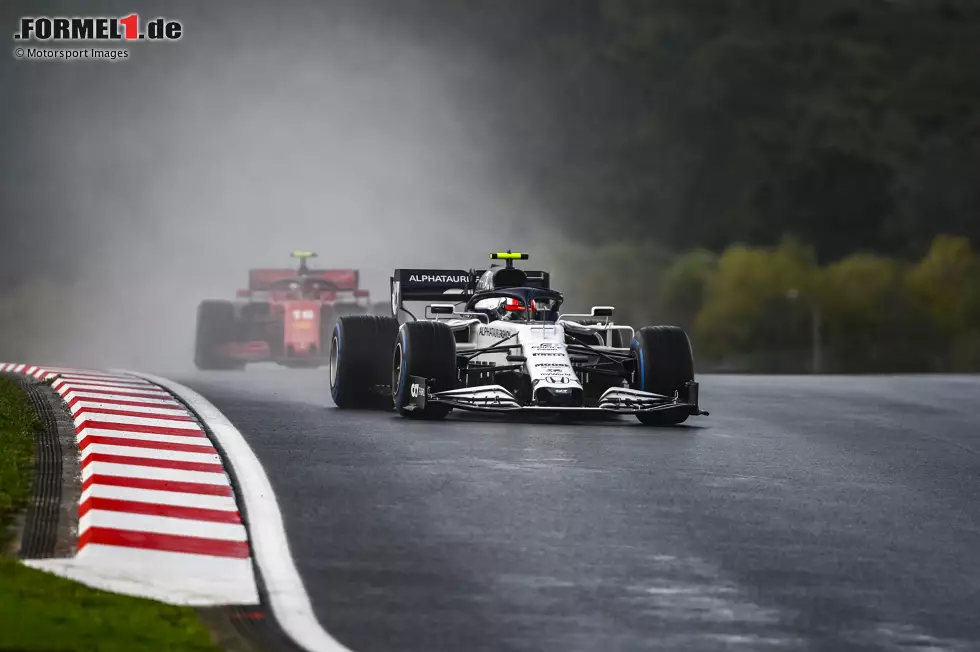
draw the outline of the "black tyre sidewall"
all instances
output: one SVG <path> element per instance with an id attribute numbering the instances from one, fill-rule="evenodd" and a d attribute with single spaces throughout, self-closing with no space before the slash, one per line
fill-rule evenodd
<path id="1" fill-rule="evenodd" d="M 202 370 L 222 370 L 240 368 L 245 364 L 214 352 L 216 348 L 235 340 L 235 308 L 231 302 L 221 301 L 205 301 L 200 303 L 198 307 L 195 343 L 195 365 Z"/>
<path id="2" fill-rule="evenodd" d="M 341 316 L 337 321 L 332 332 L 328 351 L 330 355 L 331 396 L 338 408 L 366 408 L 391 409 L 391 402 L 387 396 L 374 392 L 374 385 L 385 385 L 389 381 L 391 356 L 397 332 L 397 323 L 391 318 L 361 315 Z M 333 369 L 333 346 L 337 347 L 336 370 Z"/>
<path id="3" fill-rule="evenodd" d="M 451 329 L 444 323 L 422 321 L 420 322 L 408 322 L 401 325 L 392 361 L 392 379 L 393 401 L 396 409 L 404 416 L 415 418 L 440 419 L 448 415 L 453 408 L 439 404 L 429 404 L 424 411 L 405 409 L 409 402 L 407 376 L 418 376 L 433 379 L 433 392 L 446 391 L 455 388 L 457 373 L 455 338 Z M 396 358 L 400 353 L 401 359 L 401 369 L 399 377 L 395 378 Z"/>
<path id="4" fill-rule="evenodd" d="M 634 389 L 671 396 L 677 391 L 682 401 L 687 399 L 687 383 L 694 380 L 694 365 L 692 348 L 688 336 L 682 329 L 672 326 L 651 326 L 637 330 L 629 346 L 636 361 L 636 373 L 633 384 Z M 662 414 L 655 412 L 636 415 L 640 421 L 649 425 L 671 425 L 683 422 L 686 418 L 678 420 L 674 417 L 666 417 Z"/>

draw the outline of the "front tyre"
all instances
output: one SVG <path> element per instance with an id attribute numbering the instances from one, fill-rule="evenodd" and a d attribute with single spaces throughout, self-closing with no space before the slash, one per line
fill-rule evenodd
<path id="1" fill-rule="evenodd" d="M 222 350 L 224 346 L 235 341 L 236 318 L 234 305 L 230 302 L 218 300 L 205 300 L 198 305 L 195 345 L 195 366 L 201 370 L 225 370 L 244 369 L 244 363 L 229 357 Z"/>
<path id="2" fill-rule="evenodd" d="M 454 334 L 446 324 L 433 321 L 414 321 L 401 325 L 392 358 L 392 392 L 395 408 L 403 416 L 412 418 L 433 419 L 444 419 L 453 409 L 445 404 L 427 403 L 423 411 L 412 406 L 408 377 L 415 376 L 430 379 L 432 392 L 448 391 L 455 388 L 457 376 L 456 345 Z"/>
<path id="3" fill-rule="evenodd" d="M 636 369 L 632 385 L 637 390 L 672 396 L 676 391 L 682 401 L 688 400 L 688 382 L 694 381 L 694 369 L 693 352 L 689 338 L 681 328 L 674 326 L 649 326 L 637 330 L 630 344 L 631 353 L 635 361 Z M 677 425 L 687 420 L 688 414 L 673 409 L 661 412 L 637 413 L 637 418 L 645 425 L 660 426 Z"/>
<path id="4" fill-rule="evenodd" d="M 362 315 L 345 315 L 338 319 L 333 329 L 330 341 L 329 372 L 331 396 L 338 408 L 345 409 L 365 408 L 390 409 L 391 401 L 385 389 L 390 380 L 389 369 L 392 352 L 398 332 L 398 323 L 392 318 Z"/>

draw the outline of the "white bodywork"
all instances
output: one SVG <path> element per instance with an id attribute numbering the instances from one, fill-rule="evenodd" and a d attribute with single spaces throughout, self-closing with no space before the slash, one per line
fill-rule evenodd
<path id="1" fill-rule="evenodd" d="M 466 387 L 425 394 L 428 400 L 436 400 L 466 409 L 501 411 L 521 410 L 528 411 L 616 413 L 629 414 L 663 410 L 693 408 L 697 414 L 708 414 L 697 409 L 697 383 L 689 383 L 688 393 L 695 398 L 691 404 L 681 402 L 678 392 L 670 396 L 632 389 L 628 378 L 624 378 L 620 385 L 607 388 L 598 399 L 598 405 L 591 407 L 576 404 L 574 393 L 585 394 L 583 385 L 590 382 L 588 369 L 605 356 L 629 355 L 629 343 L 635 333 L 632 327 L 612 324 L 612 307 L 594 307 L 590 315 L 560 315 L 556 322 L 496 319 L 483 312 L 456 312 L 454 304 L 432 304 L 426 307 L 426 319 L 445 323 L 456 335 L 456 353 L 475 352 L 466 364 L 471 373 L 485 365 L 488 370 L 507 371 L 519 366 L 531 383 L 530 405 L 523 405 L 512 391 L 488 378 L 486 383 L 473 382 L 469 376 Z M 575 352 L 570 354 L 566 342 L 566 331 L 577 335 L 596 334 L 602 342 L 586 346 L 576 345 Z M 566 405 L 549 400 L 543 402 L 540 390 L 547 390 L 553 399 L 567 393 L 572 400 Z M 581 374 L 576 373 L 573 356 Z M 618 346 L 613 345 L 618 330 Z M 476 309 L 483 307 L 477 302 Z"/>
<path id="2" fill-rule="evenodd" d="M 574 389 L 582 390 L 582 386 L 573 370 L 565 342 L 564 327 L 558 324 L 497 321 L 487 324 L 480 322 L 470 325 L 470 348 L 485 348 L 493 346 L 514 344 L 514 348 L 508 353 L 525 356 L 524 368 L 532 384 L 532 397 L 536 397 L 537 391 L 544 386 L 558 393 L 569 393 Z M 484 353 L 479 357 L 478 362 L 504 366 L 511 364 L 507 359 L 508 351 Z"/>
<path id="3" fill-rule="evenodd" d="M 547 388 L 558 394 L 569 393 L 574 390 L 583 390 L 583 386 L 575 372 L 567 348 L 565 334 L 566 323 L 577 331 L 587 330 L 600 333 L 605 341 L 606 346 L 599 346 L 600 350 L 610 348 L 610 334 L 615 330 L 625 330 L 632 337 L 633 331 L 632 327 L 615 325 L 610 323 L 583 325 L 560 317 L 558 323 L 497 320 L 488 323 L 484 318 L 458 318 L 468 316 L 468 313 L 453 313 L 442 318 L 438 314 L 431 317 L 448 325 L 453 331 L 468 330 L 467 342 L 457 342 L 457 351 L 514 345 L 510 348 L 480 354 L 471 364 L 504 367 L 516 364 L 507 359 L 508 355 L 523 355 L 526 359 L 523 364 L 525 372 L 530 379 L 532 390 L 532 403 L 536 403 L 538 389 Z M 499 392 L 512 396 L 501 387 L 498 392 L 493 385 L 486 385 L 480 390 L 486 392 L 485 400 L 502 399 Z M 476 397 L 472 387 L 453 391 Z M 442 305 L 447 309 L 453 304 L 435 304 L 429 309 Z M 593 317 L 590 315 L 568 315 L 575 318 Z"/>

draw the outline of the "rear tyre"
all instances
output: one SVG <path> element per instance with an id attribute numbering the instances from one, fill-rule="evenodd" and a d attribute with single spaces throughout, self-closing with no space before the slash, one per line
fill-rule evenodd
<path id="1" fill-rule="evenodd" d="M 267 341 L 271 355 L 275 359 L 282 359 L 286 357 L 288 353 L 285 341 L 285 315 L 280 313 L 275 321 L 269 322 L 266 327 L 267 335 Z"/>
<path id="2" fill-rule="evenodd" d="M 388 394 L 380 389 L 390 383 L 390 363 L 398 329 L 398 323 L 392 318 L 359 315 L 349 315 L 338 318 L 330 338 L 329 374 L 331 395 L 338 408 L 345 409 L 362 408 L 391 409 L 391 400 Z"/>
<path id="3" fill-rule="evenodd" d="M 411 401 L 408 376 L 417 376 L 433 380 L 431 387 L 433 392 L 455 389 L 457 376 L 456 345 L 454 334 L 447 324 L 433 321 L 414 321 L 401 325 L 394 349 L 391 371 L 392 392 L 395 408 L 404 417 L 427 419 L 443 419 L 452 411 L 452 407 L 437 403 L 427 404 L 425 410 L 407 409 Z"/>
<path id="4" fill-rule="evenodd" d="M 341 317 L 349 315 L 361 315 L 366 314 L 365 309 L 355 304 L 323 304 L 320 309 L 320 345 L 324 352 L 328 352 L 337 321 Z"/>
<path id="5" fill-rule="evenodd" d="M 671 396 L 677 391 L 681 400 L 688 400 L 687 383 L 694 380 L 694 365 L 692 348 L 688 336 L 681 328 L 673 326 L 651 326 L 642 328 L 635 333 L 630 345 L 631 352 L 636 362 L 636 371 L 633 382 L 634 389 Z M 663 426 L 679 424 L 685 422 L 689 415 L 672 411 L 654 412 L 636 415 L 640 422 L 646 425 Z"/>
<path id="6" fill-rule="evenodd" d="M 195 347 L 195 366 L 201 370 L 223 370 L 244 369 L 244 363 L 233 359 L 222 353 L 221 348 L 225 345 L 235 341 L 235 326 L 236 322 L 234 305 L 230 302 L 217 300 L 205 300 L 198 305 Z"/>

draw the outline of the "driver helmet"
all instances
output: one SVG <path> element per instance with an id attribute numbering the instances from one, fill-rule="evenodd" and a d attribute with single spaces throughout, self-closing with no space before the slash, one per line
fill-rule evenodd
<path id="1" fill-rule="evenodd" d="M 522 321 L 526 319 L 527 308 L 521 300 L 514 298 L 507 298 L 502 301 L 500 309 L 502 313 L 501 319 L 506 320 Z M 532 299 L 530 308 L 531 314 L 531 320 L 536 320 L 538 317 L 535 303 Z"/>

